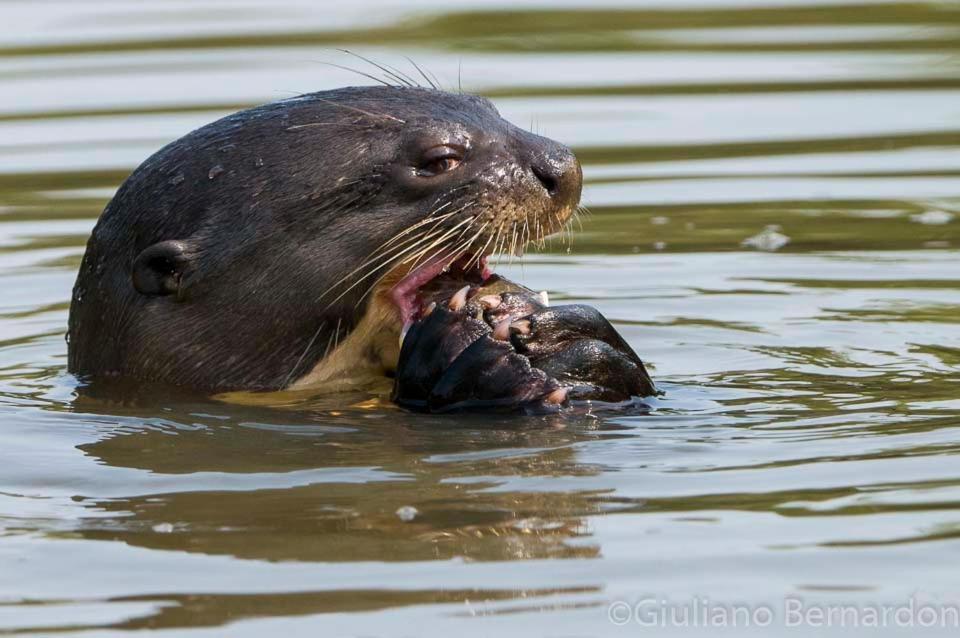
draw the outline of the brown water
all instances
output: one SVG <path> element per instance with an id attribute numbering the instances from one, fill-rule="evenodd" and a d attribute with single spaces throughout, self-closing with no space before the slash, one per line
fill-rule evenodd
<path id="1" fill-rule="evenodd" d="M 892 616 L 881 634 L 957 635 L 945 608 L 960 601 L 960 191 L 960 2 L 693 0 L 522 2 L 454 4 L 367 0 L 328 7 L 309 1 L 23 1 L 0 4 L 0 429 L 0 632 L 122 634 L 143 628 L 191 635 L 562 636 L 703 634 L 707 629 L 677 626 L 663 610 L 701 602 L 771 611 L 768 626 L 727 631 L 731 635 L 825 635 L 809 621 L 791 627 L 787 605 L 939 605 L 936 627 L 898 627 Z M 408 54 L 446 83 L 490 95 L 507 118 L 574 146 L 584 165 L 589 216 L 572 243 L 500 270 L 554 298 L 594 304 L 615 321 L 667 392 L 648 416 L 597 415 L 556 420 L 413 416 L 394 410 L 301 405 L 289 410 L 161 402 L 153 408 L 111 408 L 77 399 L 65 367 L 67 302 L 86 236 L 114 188 L 138 162 L 169 140 L 236 108 L 363 80 L 324 62 L 362 66 L 334 49 L 346 47 L 402 67 Z M 652 629 L 617 614 L 648 597 L 667 603 L 644 606 L 668 626 Z M 846 635 L 878 633 L 847 621 Z"/>

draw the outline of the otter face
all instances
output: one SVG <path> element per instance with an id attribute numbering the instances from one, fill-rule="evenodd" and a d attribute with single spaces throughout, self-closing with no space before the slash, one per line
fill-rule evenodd
<path id="1" fill-rule="evenodd" d="M 562 145 L 512 126 L 483 98 L 418 88 L 370 87 L 316 93 L 244 111 L 205 126 L 162 149 L 134 171 L 107 206 L 88 243 L 71 304 L 69 370 L 79 375 L 156 381 L 210 392 L 243 389 L 263 390 L 321 383 L 348 370 L 388 371 L 396 363 L 398 333 L 419 311 L 419 290 L 451 267 L 465 278 L 485 279 L 487 254 L 518 251 L 562 228 L 579 201 L 582 172 L 573 154 Z"/>
<path id="2" fill-rule="evenodd" d="M 479 238 L 492 236 L 499 230 L 511 240 L 513 230 L 524 234 L 524 241 L 515 241 L 516 250 L 529 241 L 539 241 L 544 236 L 560 229 L 580 200 L 581 173 L 579 164 L 569 149 L 551 140 L 524 131 L 503 120 L 489 101 L 472 96 L 449 96 L 450 102 L 438 113 L 427 116 L 411 113 L 404 127 L 397 155 L 390 164 L 393 189 L 397 198 L 419 198 L 428 206 L 419 210 L 420 216 L 444 214 L 459 222 L 468 217 L 476 222 L 471 226 Z M 446 206 L 443 211 L 434 212 L 441 204 Z"/>

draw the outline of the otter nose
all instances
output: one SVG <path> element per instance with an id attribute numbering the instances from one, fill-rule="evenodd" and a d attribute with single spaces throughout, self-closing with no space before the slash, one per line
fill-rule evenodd
<path id="1" fill-rule="evenodd" d="M 574 206 L 579 202 L 582 185 L 582 173 L 580 165 L 574 154 L 566 147 L 558 144 L 554 144 L 547 149 L 531 158 L 530 169 L 533 175 L 549 196 L 557 204 L 563 206 Z"/>

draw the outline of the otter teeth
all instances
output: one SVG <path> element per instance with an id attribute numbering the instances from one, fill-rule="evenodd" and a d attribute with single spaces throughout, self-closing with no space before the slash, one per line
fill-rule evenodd
<path id="1" fill-rule="evenodd" d="M 549 300 L 548 291 L 544 290 L 539 292 L 537 296 L 539 297 L 543 305 L 549 307 Z"/>
<path id="2" fill-rule="evenodd" d="M 517 331 L 520 335 L 528 335 L 531 331 L 531 324 L 530 320 L 523 319 L 514 322 L 510 324 L 510 328 Z"/>
<path id="3" fill-rule="evenodd" d="M 457 291 L 450 300 L 448 306 L 450 310 L 459 311 L 466 304 L 467 296 L 471 286 L 467 285 Z"/>
<path id="4" fill-rule="evenodd" d="M 505 319 L 496 325 L 491 336 L 495 339 L 501 341 L 506 341 L 509 339 L 511 324 L 510 319 Z"/>

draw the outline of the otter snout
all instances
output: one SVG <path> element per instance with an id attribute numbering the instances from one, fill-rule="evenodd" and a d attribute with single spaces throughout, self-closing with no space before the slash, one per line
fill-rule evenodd
<path id="1" fill-rule="evenodd" d="M 579 203 L 582 189 L 582 170 L 579 162 L 571 150 L 563 145 L 548 139 L 536 136 L 536 142 L 526 158 L 531 175 L 542 188 L 555 206 L 561 210 L 571 209 Z"/>

